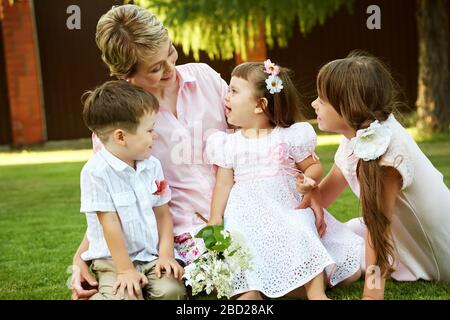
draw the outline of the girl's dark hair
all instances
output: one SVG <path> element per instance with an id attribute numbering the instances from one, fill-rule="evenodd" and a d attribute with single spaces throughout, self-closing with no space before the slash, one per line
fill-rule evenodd
<path id="1" fill-rule="evenodd" d="M 401 90 L 386 66 L 378 59 L 363 52 L 354 51 L 344 59 L 335 60 L 322 67 L 317 78 L 317 88 L 319 96 L 322 100 L 327 101 L 343 117 L 347 124 L 355 130 L 367 128 L 374 120 L 385 121 L 396 110 L 401 102 Z M 359 160 L 357 167 L 357 175 L 360 186 L 360 202 L 364 221 L 369 231 L 371 244 L 376 252 L 376 264 L 380 267 L 382 274 L 386 276 L 394 271 L 393 266 L 394 248 L 390 226 L 391 222 L 386 215 L 384 203 L 384 171 L 378 162 L 379 158 L 371 161 Z"/>
<path id="2" fill-rule="evenodd" d="M 268 102 L 268 106 L 264 110 L 264 112 L 269 119 L 272 125 L 286 128 L 303 118 L 301 111 L 303 107 L 300 95 L 295 86 L 291 78 L 293 72 L 285 68 L 280 68 L 280 72 L 277 76 L 283 81 L 283 88 L 280 93 L 271 94 L 266 86 L 266 79 L 270 76 L 265 71 L 264 63 L 260 62 L 247 62 L 237 66 L 232 72 L 231 76 L 238 77 L 250 82 L 254 87 L 256 99 L 266 98 Z"/>

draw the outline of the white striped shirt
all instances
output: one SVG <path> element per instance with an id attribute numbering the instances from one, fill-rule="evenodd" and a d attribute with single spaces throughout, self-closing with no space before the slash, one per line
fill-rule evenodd
<path id="1" fill-rule="evenodd" d="M 135 170 L 104 148 L 100 152 L 96 153 L 84 166 L 81 173 L 81 207 L 80 211 L 86 214 L 88 228 L 87 235 L 89 242 L 89 250 L 81 254 L 82 260 L 105 259 L 112 258 L 104 237 L 103 230 L 96 213 L 101 212 L 116 212 L 120 219 L 128 253 L 132 261 L 141 261 L 148 262 L 157 258 L 158 252 L 158 235 L 157 224 L 153 208 L 166 204 L 170 201 L 170 191 L 169 187 L 165 193 L 159 196 L 154 194 L 157 181 L 165 180 L 159 160 L 152 156 L 148 159 L 143 161 L 137 161 Z"/>

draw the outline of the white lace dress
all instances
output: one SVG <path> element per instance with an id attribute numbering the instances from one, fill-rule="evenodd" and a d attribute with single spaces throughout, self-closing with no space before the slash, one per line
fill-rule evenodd
<path id="1" fill-rule="evenodd" d="M 230 193 L 224 216 L 225 228 L 234 233 L 238 233 L 244 240 L 252 256 L 252 269 L 235 275 L 233 295 L 253 290 L 257 290 L 269 297 L 280 297 L 303 285 L 325 270 L 329 285 L 334 286 L 358 271 L 360 267 L 363 239 L 349 229 L 326 212 L 327 233 L 322 240 L 317 233 L 314 214 L 311 209 L 295 209 L 302 200 L 295 187 L 296 181 L 294 170 L 295 164 L 314 154 L 316 135 L 311 125 L 307 123 L 297 123 L 288 128 L 276 128 L 269 135 L 256 139 L 245 138 L 240 131 L 230 134 L 219 132 L 212 135 L 207 142 L 207 155 L 211 162 L 221 167 L 234 169 L 235 183 Z"/>

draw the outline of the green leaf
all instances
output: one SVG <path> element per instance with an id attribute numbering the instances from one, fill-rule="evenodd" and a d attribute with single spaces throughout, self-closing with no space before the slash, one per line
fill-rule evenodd
<path id="1" fill-rule="evenodd" d="M 259 0 L 133 0 L 137 4 L 148 9 L 160 19 L 168 29 L 173 42 L 177 45 L 181 45 L 185 54 L 192 53 L 197 61 L 201 50 L 206 51 L 211 59 L 232 59 L 236 53 L 241 55 L 245 60 L 248 48 L 254 47 L 255 35 L 260 33 L 260 26 L 264 27 L 267 45 L 271 48 L 276 44 L 285 48 L 296 24 L 302 33 L 308 33 L 315 25 L 322 24 L 345 4 L 350 12 L 355 0 L 352 0 Z"/>
<path id="2" fill-rule="evenodd" d="M 213 235 L 213 226 L 207 226 L 203 228 L 195 235 L 195 237 L 200 238 L 201 238 L 205 239 L 205 237 L 209 237 Z"/>
<path id="3" fill-rule="evenodd" d="M 222 252 L 230 246 L 231 242 L 231 237 L 225 238 L 223 234 L 224 228 L 223 224 L 220 225 L 207 226 L 203 228 L 197 233 L 195 237 L 204 239 L 205 246 L 207 249 Z"/>
<path id="4" fill-rule="evenodd" d="M 205 246 L 207 249 L 212 250 L 212 249 L 216 242 L 214 238 L 210 237 L 204 240 Z"/>

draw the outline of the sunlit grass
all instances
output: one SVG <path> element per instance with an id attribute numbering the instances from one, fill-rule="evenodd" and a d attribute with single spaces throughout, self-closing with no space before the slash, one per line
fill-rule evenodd
<path id="1" fill-rule="evenodd" d="M 75 150 L 53 151 L 27 151 L 3 153 L 0 153 L 0 166 L 14 165 L 27 164 L 35 164 L 79 162 L 87 161 L 92 155 L 92 149 L 87 149 L 85 150 Z"/>
<path id="2" fill-rule="evenodd" d="M 70 292 L 65 284 L 69 276 L 66 271 L 71 262 L 71 258 L 83 236 L 86 226 L 85 217 L 79 211 L 80 200 L 79 181 L 79 174 L 83 165 L 93 152 L 84 146 L 81 150 L 70 150 L 71 145 L 67 144 L 63 150 L 32 150 L 27 153 L 11 152 L 0 152 L 0 160 L 3 164 L 0 168 L 0 299 L 70 299 Z M 401 283 L 388 281 L 386 299 L 450 299 L 450 284 L 429 282 Z M 446 184 L 450 186 L 450 139 L 443 138 L 419 144 L 432 162 L 444 175 Z M 342 221 L 358 216 L 359 206 L 355 196 L 347 189 L 329 210 L 336 218 Z M 327 172 L 331 166 L 340 136 L 319 137 L 320 144 L 316 151 Z M 359 282 L 349 288 L 332 290 L 329 296 L 335 299 L 356 299 L 360 297 L 363 283 Z M 52 163 L 57 159 L 66 161 L 61 163 Z M 21 156 L 25 164 L 19 163 Z M 7 160 L 15 165 L 6 164 Z"/>

